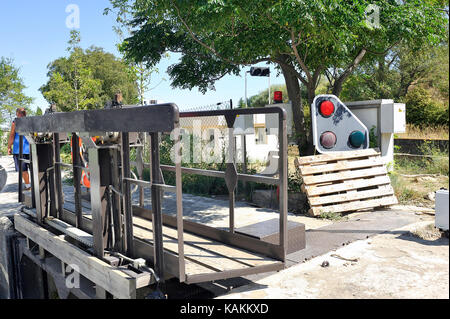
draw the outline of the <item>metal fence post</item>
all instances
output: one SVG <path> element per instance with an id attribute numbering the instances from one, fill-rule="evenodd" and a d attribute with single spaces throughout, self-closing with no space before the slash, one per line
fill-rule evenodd
<path id="1" fill-rule="evenodd" d="M 160 155 L 159 150 L 160 138 L 159 133 L 150 133 L 151 139 L 151 169 L 152 183 L 151 192 L 152 214 L 154 241 L 154 263 L 155 271 L 163 284 L 164 280 L 164 266 L 163 243 L 162 222 L 161 187 L 154 185 L 163 183 L 161 176 L 160 165 Z"/>
<path id="2" fill-rule="evenodd" d="M 279 200 L 280 222 L 279 228 L 280 238 L 280 245 L 283 251 L 283 260 L 284 262 L 287 252 L 288 239 L 287 228 L 287 218 L 288 196 L 288 174 L 287 151 L 287 137 L 286 115 L 285 111 L 281 110 L 278 114 L 279 120 L 279 133 L 278 131 L 279 139 L 279 183 L 280 193 Z"/>
<path id="3" fill-rule="evenodd" d="M 53 144 L 54 166 L 54 190 L 56 197 L 55 207 L 56 211 L 56 217 L 60 219 L 60 215 L 63 208 L 63 199 L 62 188 L 61 171 L 61 167 L 58 163 L 60 162 L 60 143 L 59 139 L 60 139 L 59 133 L 53 133 Z"/>
<path id="4" fill-rule="evenodd" d="M 81 229 L 82 217 L 82 209 L 81 186 L 81 171 L 79 167 L 81 165 L 80 150 L 79 143 L 79 139 L 76 133 L 72 133 L 71 142 L 72 140 L 72 160 L 73 174 L 74 196 L 75 205 L 76 221 L 76 227 Z"/>
<path id="5" fill-rule="evenodd" d="M 134 258 L 133 233 L 133 222 L 132 203 L 131 199 L 130 182 L 126 179 L 131 177 L 130 168 L 130 156 L 129 137 L 128 133 L 123 132 L 121 135 L 122 149 L 122 180 L 123 190 L 122 188 L 123 196 L 123 208 L 125 227 L 124 226 L 125 237 L 124 235 L 125 243 L 124 248 L 128 256 Z"/>
<path id="6" fill-rule="evenodd" d="M 110 163 L 107 149 L 101 149 L 94 147 L 90 147 L 88 152 L 89 156 L 90 171 L 91 175 L 90 181 L 91 199 L 91 210 L 93 222 L 94 252 L 96 256 L 100 258 L 104 258 L 104 250 L 108 242 L 108 232 L 103 231 L 107 212 L 107 187 L 109 184 L 109 175 L 104 173 L 109 170 L 109 163 Z"/>

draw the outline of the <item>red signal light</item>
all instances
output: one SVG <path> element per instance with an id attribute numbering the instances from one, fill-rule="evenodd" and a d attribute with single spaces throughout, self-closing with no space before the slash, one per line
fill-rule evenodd
<path id="1" fill-rule="evenodd" d="M 319 110 L 322 116 L 327 117 L 329 117 L 334 113 L 335 109 L 334 105 L 331 101 L 325 100 L 327 101 L 323 101 L 320 105 Z"/>
<path id="2" fill-rule="evenodd" d="M 275 91 L 274 94 L 274 103 L 281 103 L 283 102 L 282 91 Z"/>

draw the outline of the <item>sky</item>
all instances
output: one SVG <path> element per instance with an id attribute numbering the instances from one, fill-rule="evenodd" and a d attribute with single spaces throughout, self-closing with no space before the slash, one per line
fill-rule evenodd
<path id="1" fill-rule="evenodd" d="M 116 47 L 119 41 L 119 36 L 112 30 L 115 23 L 114 15 L 103 15 L 104 9 L 110 6 L 109 0 L 23 0 L 7 1 L 3 0 L 0 6 L 0 56 L 12 58 L 16 66 L 20 68 L 20 75 L 27 87 L 24 92 L 28 96 L 34 98 L 31 108 L 47 108 L 48 104 L 39 91 L 40 87 L 47 82 L 47 67 L 49 63 L 60 57 L 68 55 L 67 49 L 70 32 L 73 28 L 81 32 L 81 46 L 86 49 L 92 45 L 101 47 L 106 51 L 120 57 Z M 175 89 L 171 87 L 169 77 L 166 72 L 167 67 L 177 62 L 179 55 L 171 54 L 169 58 L 162 61 L 158 66 L 160 73 L 152 76 L 151 88 L 161 82 L 155 89 L 145 93 L 146 99 L 153 99 L 163 102 L 172 102 L 177 104 L 181 110 L 188 108 L 213 104 L 233 99 L 233 105 L 237 105 L 239 99 L 245 97 L 245 73 L 249 67 L 243 69 L 240 76 L 226 76 L 215 83 L 216 90 L 203 94 L 196 89 L 190 90 Z M 248 77 L 247 96 L 250 97 L 268 88 L 268 77 Z M 282 76 L 276 76 L 275 68 L 271 66 L 271 84 L 281 84 L 285 81 Z M 72 19 L 74 15 L 73 4 L 79 9 L 79 26 L 76 25 L 76 20 Z"/>

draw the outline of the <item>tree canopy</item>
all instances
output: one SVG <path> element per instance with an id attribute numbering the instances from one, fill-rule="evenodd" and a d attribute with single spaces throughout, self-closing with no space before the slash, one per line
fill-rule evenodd
<path id="1" fill-rule="evenodd" d="M 72 32 L 68 50 L 70 56 L 59 58 L 52 62 L 48 66 L 48 82 L 40 88 L 45 99 L 50 103 L 56 103 L 58 109 L 62 111 L 69 111 L 85 109 L 95 109 L 104 107 L 105 103 L 111 100 L 117 92 L 121 92 L 123 96 L 123 100 L 125 104 L 132 104 L 137 103 L 138 95 L 136 81 L 136 75 L 129 66 L 120 59 L 98 47 L 94 47 L 84 50 L 79 46 L 80 39 L 78 33 Z"/>
<path id="2" fill-rule="evenodd" d="M 228 73 L 238 74 L 239 67 L 265 61 L 288 66 L 304 84 L 317 84 L 317 75 L 331 68 L 341 69 L 335 76 L 336 89 L 366 54 L 375 54 L 384 52 L 398 43 L 408 43 L 420 47 L 422 43 L 438 43 L 445 32 L 445 18 L 434 3 L 429 1 L 392 1 L 260 1 L 256 0 L 238 1 L 160 1 L 146 0 L 140 1 L 112 0 L 113 7 L 131 11 L 133 19 L 127 22 L 135 33 L 125 41 L 124 48 L 127 55 L 137 60 L 153 65 L 159 62 L 163 53 L 169 51 L 183 53 L 180 62 L 170 67 L 169 72 L 175 86 L 189 88 L 198 87 L 203 91 L 212 87 L 217 79 Z M 368 9 L 376 4 L 379 24 L 370 24 Z"/>
<path id="3" fill-rule="evenodd" d="M 12 59 L 1 57 L 0 60 L 0 124 L 8 123 L 9 125 L 16 116 L 16 109 L 19 107 L 23 107 L 30 111 L 29 106 L 33 99 L 25 95 L 23 91 L 26 88 L 19 73 L 20 69 L 14 65 L 14 61 Z"/>

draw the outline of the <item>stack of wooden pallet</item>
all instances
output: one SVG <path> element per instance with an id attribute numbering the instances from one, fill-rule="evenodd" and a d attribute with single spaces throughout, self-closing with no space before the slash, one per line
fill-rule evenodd
<path id="1" fill-rule="evenodd" d="M 379 152 L 373 149 L 355 151 L 339 152 L 297 158 L 295 163 L 303 179 L 303 190 L 307 195 L 310 207 L 309 214 L 315 216 L 327 213 L 340 213 L 397 204 L 398 202 L 390 182 L 386 167 L 382 160 Z"/>

